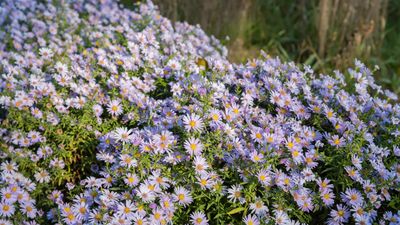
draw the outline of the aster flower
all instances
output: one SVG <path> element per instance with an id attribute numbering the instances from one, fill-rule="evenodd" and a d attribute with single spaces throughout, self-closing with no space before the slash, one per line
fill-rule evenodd
<path id="1" fill-rule="evenodd" d="M 207 170 L 209 166 L 206 160 L 201 156 L 195 156 L 193 162 L 195 169 L 196 173 L 198 174 L 202 174 L 206 173 L 206 169 Z"/>
<path id="2" fill-rule="evenodd" d="M 264 169 L 263 169 L 259 171 L 257 175 L 258 181 L 262 184 L 266 186 L 269 186 L 271 183 L 272 179 L 268 171 Z"/>
<path id="3" fill-rule="evenodd" d="M 137 194 L 136 194 L 142 201 L 147 203 L 152 202 L 155 198 L 155 196 L 153 192 L 147 187 L 143 185 L 140 185 L 139 188 L 139 190 L 137 190 Z"/>
<path id="4" fill-rule="evenodd" d="M 157 186 L 158 187 L 165 188 L 167 188 L 171 185 L 169 185 L 170 180 L 167 178 L 161 175 L 161 171 L 159 170 L 154 170 L 156 171 L 152 171 L 152 175 L 149 177 L 150 183 Z"/>
<path id="5" fill-rule="evenodd" d="M 178 202 L 179 205 L 183 205 L 185 206 L 191 203 L 193 200 L 191 196 L 189 191 L 182 187 L 179 187 L 175 188 L 175 194 L 173 196 L 174 201 Z"/>
<path id="6" fill-rule="evenodd" d="M 219 110 L 215 109 L 211 110 L 210 111 L 208 117 L 210 118 L 213 123 L 219 123 L 221 120 L 221 114 Z"/>
<path id="7" fill-rule="evenodd" d="M 243 218 L 243 222 L 247 225 L 259 225 L 260 223 L 258 219 L 253 215 L 247 215 L 247 216 Z"/>
<path id="8" fill-rule="evenodd" d="M 120 160 L 120 165 L 125 167 L 125 166 L 129 168 L 134 167 L 138 166 L 137 165 L 137 160 L 132 158 L 133 157 L 127 154 L 121 154 L 120 158 L 121 162 Z"/>
<path id="9" fill-rule="evenodd" d="M 4 202 L 0 202 L 0 216 L 5 217 L 11 217 L 15 212 L 15 208 L 13 204 L 11 203 Z"/>
<path id="10" fill-rule="evenodd" d="M 124 203 L 118 204 L 117 209 L 117 215 L 128 220 L 132 220 L 135 214 L 134 215 L 134 211 L 136 208 L 133 202 L 129 200 L 128 200 L 123 204 Z"/>
<path id="11" fill-rule="evenodd" d="M 48 172 L 47 171 L 42 169 L 42 170 L 39 171 L 34 174 L 35 179 L 40 183 L 48 183 L 50 181 L 50 177 Z"/>
<path id="12" fill-rule="evenodd" d="M 184 146 L 189 155 L 191 156 L 195 155 L 196 156 L 201 154 L 203 149 L 203 146 L 199 139 L 192 137 L 185 141 Z"/>
<path id="13" fill-rule="evenodd" d="M 137 185 L 138 183 L 139 185 L 139 179 L 135 174 L 129 173 L 125 176 L 127 177 L 124 179 L 125 184 L 129 185 L 127 186 L 133 187 Z"/>
<path id="14" fill-rule="evenodd" d="M 268 208 L 261 199 L 256 199 L 256 201 L 252 203 L 250 203 L 250 207 L 251 211 L 257 215 L 263 216 L 264 215 L 268 212 Z"/>
<path id="15" fill-rule="evenodd" d="M 121 104 L 121 101 L 119 100 L 114 100 L 110 101 L 107 105 L 107 111 L 113 116 L 118 116 L 122 114 L 123 112 Z"/>
<path id="16" fill-rule="evenodd" d="M 65 167 L 65 164 L 63 160 L 56 158 L 52 159 L 50 162 L 50 166 L 57 168 L 62 169 Z"/>
<path id="17" fill-rule="evenodd" d="M 150 223 L 155 224 L 161 224 L 161 221 L 164 221 L 166 217 L 165 212 L 161 209 L 157 207 L 156 208 L 152 210 L 152 214 L 151 214 L 149 219 L 150 221 Z"/>
<path id="18" fill-rule="evenodd" d="M 261 129 L 256 129 L 252 131 L 252 138 L 255 142 L 262 143 L 264 142 L 264 137 L 262 133 Z"/>
<path id="19" fill-rule="evenodd" d="M 346 189 L 345 193 L 342 193 L 341 196 L 344 201 L 353 206 L 357 206 L 363 203 L 364 201 L 361 194 L 356 190 L 354 189 Z"/>
<path id="20" fill-rule="evenodd" d="M 87 204 L 83 202 L 80 203 L 74 204 L 72 208 L 72 211 L 78 221 L 80 221 L 87 220 L 87 219 L 89 215 L 88 209 L 89 211 Z"/>
<path id="21" fill-rule="evenodd" d="M 3 188 L 0 190 L 1 196 L 3 201 L 8 203 L 12 204 L 17 201 L 17 193 L 13 192 L 11 188 L 9 187 L 5 188 Z"/>
<path id="22" fill-rule="evenodd" d="M 264 162 L 263 161 L 264 155 L 255 151 L 254 151 L 252 152 L 251 152 L 249 156 L 252 161 L 256 163 Z"/>
<path id="23" fill-rule="evenodd" d="M 147 219 L 144 215 L 136 214 L 133 218 L 133 224 L 136 225 L 149 225 L 149 223 Z"/>
<path id="24" fill-rule="evenodd" d="M 338 135 L 333 135 L 328 141 L 331 145 L 337 148 L 342 147 L 346 144 L 345 141 L 345 140 L 342 136 L 340 139 Z"/>
<path id="25" fill-rule="evenodd" d="M 97 210 L 91 210 L 89 214 L 88 221 L 90 223 L 94 224 L 98 224 L 102 222 L 104 218 L 104 215 L 100 212 Z"/>
<path id="26" fill-rule="evenodd" d="M 331 210 L 330 215 L 333 221 L 340 223 L 345 223 L 347 222 L 349 217 L 350 217 L 350 213 L 347 207 L 340 204 L 338 205 L 337 206 L 337 210 Z"/>
<path id="27" fill-rule="evenodd" d="M 100 117 L 102 115 L 103 111 L 103 109 L 101 105 L 97 104 L 95 104 L 95 106 L 94 104 L 92 108 L 94 112 L 94 114 L 97 116 L 95 117 Z"/>
<path id="28" fill-rule="evenodd" d="M 200 185 L 201 189 L 207 189 L 212 187 L 213 186 L 213 182 L 210 180 L 210 176 L 208 174 L 204 173 L 201 173 L 203 174 L 199 174 L 196 178 L 197 178 L 197 183 Z"/>
<path id="29" fill-rule="evenodd" d="M 52 50 L 49 48 L 42 48 L 39 50 L 39 54 L 43 57 L 42 58 L 46 60 L 51 58 L 54 54 Z"/>
<path id="30" fill-rule="evenodd" d="M 320 195 L 323 202 L 326 206 L 332 206 L 334 204 L 334 200 L 335 196 L 332 191 L 327 190 L 325 191 L 323 191 Z"/>
<path id="31" fill-rule="evenodd" d="M 199 116 L 195 114 L 190 114 L 192 115 L 185 115 L 183 118 L 183 122 L 187 131 L 196 131 L 198 132 L 202 130 L 203 126 L 204 126 L 203 121 Z"/>
<path id="32" fill-rule="evenodd" d="M 130 128 L 129 130 L 125 127 L 119 127 L 113 132 L 111 136 L 117 141 L 120 141 L 125 143 L 127 142 L 131 142 L 133 138 L 132 130 Z"/>
<path id="33" fill-rule="evenodd" d="M 197 212 L 192 213 L 190 217 L 192 219 L 190 220 L 193 225 L 206 225 L 208 224 L 208 220 L 203 212 L 199 211 L 195 211 Z"/>
<path id="34" fill-rule="evenodd" d="M 243 192 L 242 194 L 243 187 L 240 185 L 233 185 L 232 187 L 227 190 L 228 195 L 228 199 L 234 202 L 238 201 L 244 204 L 245 200 L 243 197 Z"/>
<path id="35" fill-rule="evenodd" d="M 181 64 L 177 61 L 173 59 L 167 62 L 169 63 L 167 64 L 168 66 L 169 67 L 174 70 L 180 70 L 181 68 Z"/>

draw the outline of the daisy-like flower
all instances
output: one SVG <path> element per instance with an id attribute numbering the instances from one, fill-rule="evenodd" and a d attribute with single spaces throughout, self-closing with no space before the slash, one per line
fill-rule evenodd
<path id="1" fill-rule="evenodd" d="M 325 205 L 329 207 L 330 205 L 331 207 L 334 203 L 334 200 L 335 196 L 332 191 L 327 190 L 329 191 L 325 191 L 320 194 L 320 196 Z"/>
<path id="2" fill-rule="evenodd" d="M 268 208 L 261 199 L 256 199 L 256 201 L 250 204 L 250 207 L 251 211 L 257 215 L 264 215 L 268 212 Z"/>
<path id="3" fill-rule="evenodd" d="M 107 111 L 113 116 L 118 116 L 122 114 L 123 110 L 122 111 L 121 101 L 119 100 L 114 100 L 110 101 L 107 105 Z"/>
<path id="4" fill-rule="evenodd" d="M 42 111 L 35 107 L 32 107 L 31 109 L 31 113 L 35 118 L 39 119 L 43 118 L 43 114 Z"/>
<path id="5" fill-rule="evenodd" d="M 333 221 L 340 223 L 345 223 L 347 222 L 349 217 L 350 217 L 350 213 L 348 208 L 347 207 L 340 204 L 338 205 L 337 206 L 337 210 L 332 210 L 330 213 L 330 215 Z"/>
<path id="6" fill-rule="evenodd" d="M 175 192 L 173 196 L 174 201 L 178 202 L 179 205 L 183 205 L 185 206 L 190 204 L 193 200 L 191 196 L 189 191 L 182 187 L 177 187 L 176 189 L 175 187 Z"/>
<path id="7" fill-rule="evenodd" d="M 84 202 L 78 202 L 78 203 L 73 205 L 72 210 L 75 216 L 79 221 L 86 220 L 88 218 L 89 214 L 88 209 L 88 205 Z"/>
<path id="8" fill-rule="evenodd" d="M 232 187 L 227 190 L 228 195 L 228 199 L 229 199 L 234 202 L 238 201 L 242 203 L 242 205 L 245 201 L 245 200 L 242 195 L 242 193 L 243 187 L 240 185 L 233 185 Z"/>
<path id="9" fill-rule="evenodd" d="M 362 177 L 361 176 L 358 170 L 355 168 L 351 166 L 346 166 L 345 169 L 349 177 L 353 179 L 354 180 L 360 180 L 358 179 Z"/>
<path id="10" fill-rule="evenodd" d="M 134 204 L 131 200 L 128 200 L 124 203 L 122 203 L 118 204 L 117 209 L 117 215 L 121 217 L 125 218 L 129 220 L 132 220 L 135 213 L 133 212 L 137 209 L 136 208 Z"/>
<path id="11" fill-rule="evenodd" d="M 247 215 L 247 216 L 243 218 L 243 222 L 247 225 L 259 225 L 260 223 L 256 216 L 252 215 L 248 214 L 250 215 Z"/>
<path id="12" fill-rule="evenodd" d="M 284 211 L 280 210 L 276 210 L 275 215 L 275 223 L 278 225 L 285 225 L 289 223 L 290 221 L 289 217 L 288 216 Z"/>
<path id="13" fill-rule="evenodd" d="M 257 177 L 260 183 L 266 186 L 269 186 L 270 185 L 272 180 L 271 176 L 270 176 L 268 171 L 264 169 L 263 169 L 258 172 Z"/>
<path id="14" fill-rule="evenodd" d="M 55 158 L 50 161 L 50 166 L 53 167 L 63 169 L 65 166 L 65 164 L 63 160 L 58 158 Z"/>
<path id="15" fill-rule="evenodd" d="M 301 210 L 305 212 L 309 212 L 313 210 L 314 206 L 312 203 L 312 198 L 306 198 L 301 200 L 298 202 L 298 206 L 299 205 Z"/>
<path id="16" fill-rule="evenodd" d="M 252 130 L 251 135 L 252 139 L 256 142 L 259 143 L 263 143 L 264 139 L 264 137 L 262 133 L 262 129 L 259 128 L 257 129 Z"/>
<path id="17" fill-rule="evenodd" d="M 210 180 L 210 176 L 208 174 L 204 173 L 197 176 L 198 185 L 199 184 L 202 190 L 203 189 L 207 189 L 212 187 L 213 186 L 213 182 Z"/>
<path id="18" fill-rule="evenodd" d="M 36 180 L 40 183 L 48 183 L 50 181 L 50 177 L 48 172 L 47 171 L 42 169 L 43 170 L 39 170 L 41 171 L 35 173 L 34 176 Z"/>
<path id="19" fill-rule="evenodd" d="M 157 207 L 153 209 L 152 214 L 151 213 L 149 220 L 150 218 L 150 223 L 153 224 L 162 224 L 162 221 L 165 221 L 166 216 L 164 211 L 161 208 Z"/>
<path id="20" fill-rule="evenodd" d="M 329 108 L 325 105 L 324 110 L 324 112 L 326 116 L 329 120 L 334 120 L 336 118 L 336 114 L 333 110 Z"/>
<path id="21" fill-rule="evenodd" d="M 132 156 L 127 154 L 121 154 L 120 158 L 121 162 L 120 160 L 120 165 L 126 167 L 130 168 L 132 167 L 136 167 L 137 163 L 137 160 L 132 158 Z"/>
<path id="22" fill-rule="evenodd" d="M 168 61 L 167 66 L 174 70 L 179 70 L 181 69 L 181 65 L 177 60 L 173 59 L 172 59 Z"/>
<path id="23" fill-rule="evenodd" d="M 54 54 L 52 50 L 49 48 L 42 48 L 39 50 L 39 54 L 43 57 L 42 58 L 46 60 L 51 58 Z"/>
<path id="24" fill-rule="evenodd" d="M 136 195 L 144 202 L 148 203 L 153 201 L 156 197 L 152 191 L 145 185 L 140 185 Z"/>
<path id="25" fill-rule="evenodd" d="M 89 213 L 88 222 L 92 224 L 100 224 L 104 217 L 104 215 L 100 212 L 97 210 L 95 209 L 93 210 Z"/>
<path id="26" fill-rule="evenodd" d="M 194 160 L 193 161 L 193 165 L 194 163 L 195 170 L 197 174 L 201 174 L 206 173 L 206 168 L 207 170 L 209 166 L 206 160 L 206 159 L 201 156 L 195 156 Z"/>
<path id="27" fill-rule="evenodd" d="M 202 118 L 199 116 L 195 114 L 190 114 L 192 115 L 185 115 L 183 118 L 183 122 L 185 125 L 186 130 L 190 132 L 191 131 L 201 131 L 204 126 L 204 124 Z"/>
<path id="28" fill-rule="evenodd" d="M 42 137 L 39 132 L 35 131 L 30 131 L 27 136 L 30 140 L 32 144 L 36 143 L 41 141 Z"/>
<path id="29" fill-rule="evenodd" d="M 221 119 L 221 114 L 219 110 L 214 109 L 210 111 L 208 116 L 214 124 L 215 123 L 219 123 Z"/>
<path id="30" fill-rule="evenodd" d="M 133 218 L 133 225 L 150 225 L 148 220 L 145 215 L 143 215 L 136 213 Z"/>
<path id="31" fill-rule="evenodd" d="M 197 211 L 193 213 L 192 213 L 190 217 L 192 219 L 190 220 L 193 225 L 208 225 L 208 220 L 203 212 Z"/>
<path id="32" fill-rule="evenodd" d="M 152 185 L 163 188 L 168 188 L 170 180 L 167 178 L 161 175 L 161 171 L 159 170 L 154 170 L 156 171 L 152 171 L 152 175 L 148 178 L 150 185 Z"/>
<path id="33" fill-rule="evenodd" d="M 348 189 L 344 192 L 346 193 L 342 193 L 341 196 L 343 200 L 353 206 L 357 206 L 362 204 L 364 201 L 362 195 L 357 190 L 353 189 Z"/>
<path id="34" fill-rule="evenodd" d="M 101 105 L 97 104 L 94 104 L 92 108 L 96 116 L 96 117 L 100 117 L 102 115 L 103 111 L 103 109 Z"/>
<path id="35" fill-rule="evenodd" d="M 185 141 L 184 146 L 189 155 L 191 156 L 195 155 L 196 156 L 201 154 L 203 149 L 203 146 L 201 142 L 198 138 L 194 138 L 192 137 Z"/>
<path id="36" fill-rule="evenodd" d="M 180 87 L 179 83 L 174 83 L 171 88 L 171 90 L 174 96 L 180 96 L 182 94 L 182 90 L 183 90 L 181 86 Z"/>
<path id="37" fill-rule="evenodd" d="M 5 202 L 0 202 L 0 216 L 6 217 L 10 217 L 14 214 L 15 210 L 15 208 L 13 204 Z"/>
<path id="38" fill-rule="evenodd" d="M 125 143 L 130 142 L 133 138 L 132 131 L 130 128 L 129 130 L 125 127 L 118 127 L 112 134 L 112 139 L 113 137 L 116 141 L 120 141 Z"/>
<path id="39" fill-rule="evenodd" d="M 345 140 L 342 136 L 340 139 L 338 135 L 333 135 L 328 141 L 331 145 L 337 148 L 342 147 L 346 144 L 345 141 Z"/>
<path id="40" fill-rule="evenodd" d="M 4 162 L 1 165 L 0 169 L 3 171 L 10 172 L 10 173 L 12 172 L 16 172 L 18 169 L 18 167 L 16 163 L 12 161 L 10 162 L 6 162 L 8 161 Z"/>
<path id="41" fill-rule="evenodd" d="M 26 203 L 21 205 L 21 211 L 26 215 L 27 215 L 28 218 L 35 218 L 36 214 L 37 214 L 37 210 L 35 206 L 30 202 L 28 202 Z"/>
<path id="42" fill-rule="evenodd" d="M 139 179 L 136 175 L 136 174 L 129 173 L 125 176 L 127 177 L 124 179 L 125 184 L 129 185 L 127 186 L 133 187 L 137 185 L 138 185 L 139 181 Z"/>
<path id="43" fill-rule="evenodd" d="M 256 151 L 252 151 L 249 156 L 251 160 L 252 161 L 256 163 L 264 161 L 263 160 L 263 156 L 264 158 L 263 154 L 259 153 Z"/>
<path id="44" fill-rule="evenodd" d="M 329 180 L 326 178 L 323 179 L 323 180 L 320 178 L 319 177 L 316 181 L 319 187 L 320 192 L 328 191 L 333 188 L 333 184 L 330 184 L 330 180 Z"/>
<path id="45" fill-rule="evenodd" d="M 8 203 L 12 203 L 11 204 L 17 201 L 17 193 L 15 193 L 10 189 L 12 188 L 2 188 L 0 192 L 1 192 L 1 194 L 2 200 Z"/>

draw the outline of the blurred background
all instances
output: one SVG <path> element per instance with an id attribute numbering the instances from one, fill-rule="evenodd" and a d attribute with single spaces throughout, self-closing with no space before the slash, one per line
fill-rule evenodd
<path id="1" fill-rule="evenodd" d="M 257 57 L 261 48 L 272 56 L 279 56 L 282 60 L 311 65 L 318 72 L 331 72 L 336 69 L 345 72 L 346 68 L 354 65 L 354 59 L 359 58 L 372 69 L 377 64 L 381 69 L 374 74 L 379 83 L 400 95 L 400 0 L 267 0 L 152 0 L 158 6 L 162 15 L 173 21 L 186 21 L 191 24 L 199 24 L 209 35 L 213 35 L 219 39 L 228 47 L 230 60 L 237 63 L 246 61 L 248 58 Z M 131 7 L 136 0 L 121 0 L 127 7 Z"/>

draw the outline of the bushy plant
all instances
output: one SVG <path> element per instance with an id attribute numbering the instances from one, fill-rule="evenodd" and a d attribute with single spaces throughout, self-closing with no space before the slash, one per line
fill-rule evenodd
<path id="1" fill-rule="evenodd" d="M 227 50 L 215 39 L 206 35 L 200 28 L 183 23 L 172 24 L 160 15 L 155 6 L 150 2 L 137 5 L 133 11 L 124 9 L 112 0 L 47 1 L 5 0 L 0 7 L 1 94 L 0 103 L 2 107 L 1 132 L 0 224 L 254 224 L 400 224 L 400 163 L 400 107 L 395 94 L 383 90 L 374 83 L 372 72 L 357 60 L 348 77 L 336 70 L 332 76 L 314 73 L 309 67 L 282 62 L 265 54 L 243 65 L 232 64 L 226 58 Z"/>

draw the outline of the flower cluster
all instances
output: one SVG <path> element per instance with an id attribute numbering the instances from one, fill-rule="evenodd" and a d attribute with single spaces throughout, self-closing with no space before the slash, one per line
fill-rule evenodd
<path id="1" fill-rule="evenodd" d="M 183 23 L 170 24 L 150 1 L 136 5 L 134 10 L 126 10 L 112 0 L 39 1 L 21 0 L 4 0 L 0 6 L 0 103 L 1 109 L 0 224 L 188 224 L 277 224 L 281 225 L 308 224 L 400 224 L 400 105 L 396 103 L 397 96 L 374 83 L 373 72 L 359 61 L 345 74 L 335 70 L 333 76 L 317 74 L 309 67 L 286 63 L 262 53 L 260 57 L 239 65 L 230 63 L 226 58 L 227 50 L 214 38 L 208 36 L 198 27 Z"/>

